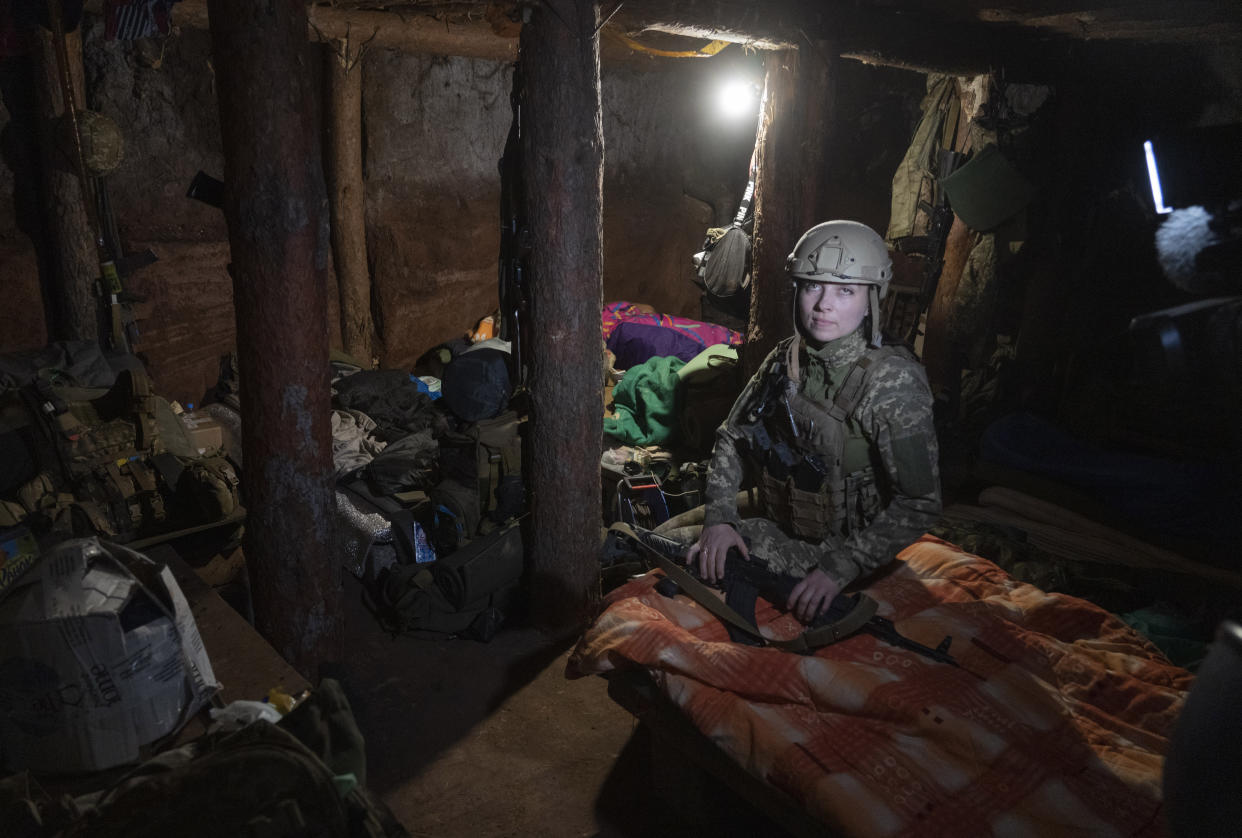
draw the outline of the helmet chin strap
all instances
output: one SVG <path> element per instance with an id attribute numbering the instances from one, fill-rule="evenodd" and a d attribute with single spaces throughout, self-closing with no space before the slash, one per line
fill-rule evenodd
<path id="1" fill-rule="evenodd" d="M 796 280 L 793 284 L 793 291 L 791 297 L 791 318 L 794 326 L 795 332 L 805 340 L 809 340 L 809 336 L 805 333 L 799 314 L 798 305 L 798 294 Z"/>
<path id="2" fill-rule="evenodd" d="M 871 319 L 871 329 L 870 342 L 871 346 L 878 348 L 882 346 L 882 334 L 880 320 L 881 309 L 879 303 L 879 294 L 878 287 L 875 284 L 869 285 L 869 315 Z"/>

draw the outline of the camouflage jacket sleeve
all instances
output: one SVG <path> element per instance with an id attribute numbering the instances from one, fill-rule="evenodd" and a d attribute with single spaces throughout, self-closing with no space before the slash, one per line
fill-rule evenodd
<path id="1" fill-rule="evenodd" d="M 745 435 L 746 413 L 765 374 L 785 348 L 787 342 L 782 342 L 767 356 L 757 372 L 746 385 L 717 432 L 705 486 L 704 527 L 725 523 L 737 527 L 740 519 L 736 503 L 737 492 L 741 489 L 746 470 L 742 442 Z"/>
<path id="2" fill-rule="evenodd" d="M 894 556 L 935 524 L 942 507 L 938 460 L 938 445 L 933 423 L 933 400 L 923 367 L 911 358 L 892 357 L 883 362 L 871 376 L 868 389 L 854 412 L 870 443 L 877 480 L 884 496 L 892 497 L 867 526 L 842 540 L 829 538 L 822 544 L 821 569 L 843 585 L 888 563 Z"/>

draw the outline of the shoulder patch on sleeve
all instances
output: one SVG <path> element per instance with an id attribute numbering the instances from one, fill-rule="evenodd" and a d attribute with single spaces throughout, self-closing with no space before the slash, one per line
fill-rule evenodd
<path id="1" fill-rule="evenodd" d="M 892 444 L 894 463 L 896 470 L 899 493 L 908 497 L 921 497 L 935 493 L 938 489 L 938 476 L 934 459 L 935 455 L 929 448 L 925 438 L 917 436 L 894 437 Z"/>

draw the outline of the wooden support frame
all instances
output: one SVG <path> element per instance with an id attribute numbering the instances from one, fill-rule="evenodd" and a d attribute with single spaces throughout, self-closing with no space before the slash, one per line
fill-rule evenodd
<path id="1" fill-rule="evenodd" d="M 54 34 L 40 27 L 37 31 L 34 74 L 39 112 L 37 119 L 40 153 L 42 230 L 47 240 L 48 260 L 42 277 L 48 340 L 97 340 L 100 336 L 100 299 L 94 284 L 99 272 L 96 238 L 88 205 L 95 197 L 87 193 L 72 150 L 74 144 L 66 117 L 68 112 Z M 85 102 L 81 31 L 80 27 L 63 34 L 65 69 L 76 103 Z"/>
<path id="2" fill-rule="evenodd" d="M 311 51 L 305 36 L 307 10 L 301 0 L 276 0 L 258 5 L 250 0 L 211 0 L 211 35 L 218 85 L 226 183 L 224 209 L 229 230 L 240 371 L 244 465 L 243 492 L 248 512 L 245 545 L 258 629 L 301 674 L 316 681 L 322 664 L 337 663 L 343 658 L 343 618 L 339 564 L 334 551 L 335 503 L 331 449 L 326 290 L 328 235 L 325 212 L 327 202 L 309 66 Z"/>
<path id="3" fill-rule="evenodd" d="M 679 708 L 663 695 L 645 672 L 626 670 L 606 674 L 609 697 L 652 731 L 653 738 L 678 751 L 693 763 L 723 783 L 738 796 L 753 806 L 791 835 L 800 838 L 833 838 L 835 833 L 824 823 L 815 819 L 793 799 L 773 786 L 766 785 L 735 762 L 717 745 L 695 727 Z"/>
<path id="4" fill-rule="evenodd" d="M 594 614 L 599 595 L 600 500 L 602 492 L 599 461 L 602 432 L 603 356 L 599 326 L 602 303 L 602 250 L 603 141 L 598 39 L 598 7 L 594 0 L 568 0 L 539 8 L 522 31 L 523 115 L 521 143 L 526 216 L 531 233 L 530 284 L 531 338 L 530 398 L 532 439 L 530 449 L 532 615 L 536 624 L 551 632 L 580 629 Z"/>
<path id="5" fill-rule="evenodd" d="M 750 322 L 743 360 L 746 375 L 753 375 L 776 344 L 794 331 L 792 286 L 785 274 L 785 261 L 798 237 L 817 221 L 823 202 L 823 167 L 830 140 L 829 128 L 833 97 L 834 51 L 821 43 L 816 51 L 771 52 L 766 57 L 766 105 L 760 122 L 753 253 L 753 287 Z"/>
<path id="6" fill-rule="evenodd" d="M 375 351 L 375 329 L 372 315 L 371 281 L 366 242 L 362 136 L 362 63 L 370 41 L 347 37 L 326 44 L 325 72 L 327 137 L 326 176 L 328 180 L 333 260 L 339 289 L 341 338 L 344 350 L 364 365 L 371 364 Z"/>

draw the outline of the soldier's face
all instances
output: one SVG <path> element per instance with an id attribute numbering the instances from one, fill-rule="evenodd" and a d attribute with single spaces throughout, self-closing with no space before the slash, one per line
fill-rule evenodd
<path id="1" fill-rule="evenodd" d="M 804 280 L 798 280 L 796 288 L 797 313 L 803 333 L 807 338 L 823 343 L 848 335 L 858 328 L 868 312 L 869 294 L 866 286 L 861 284 L 822 283 Z"/>

